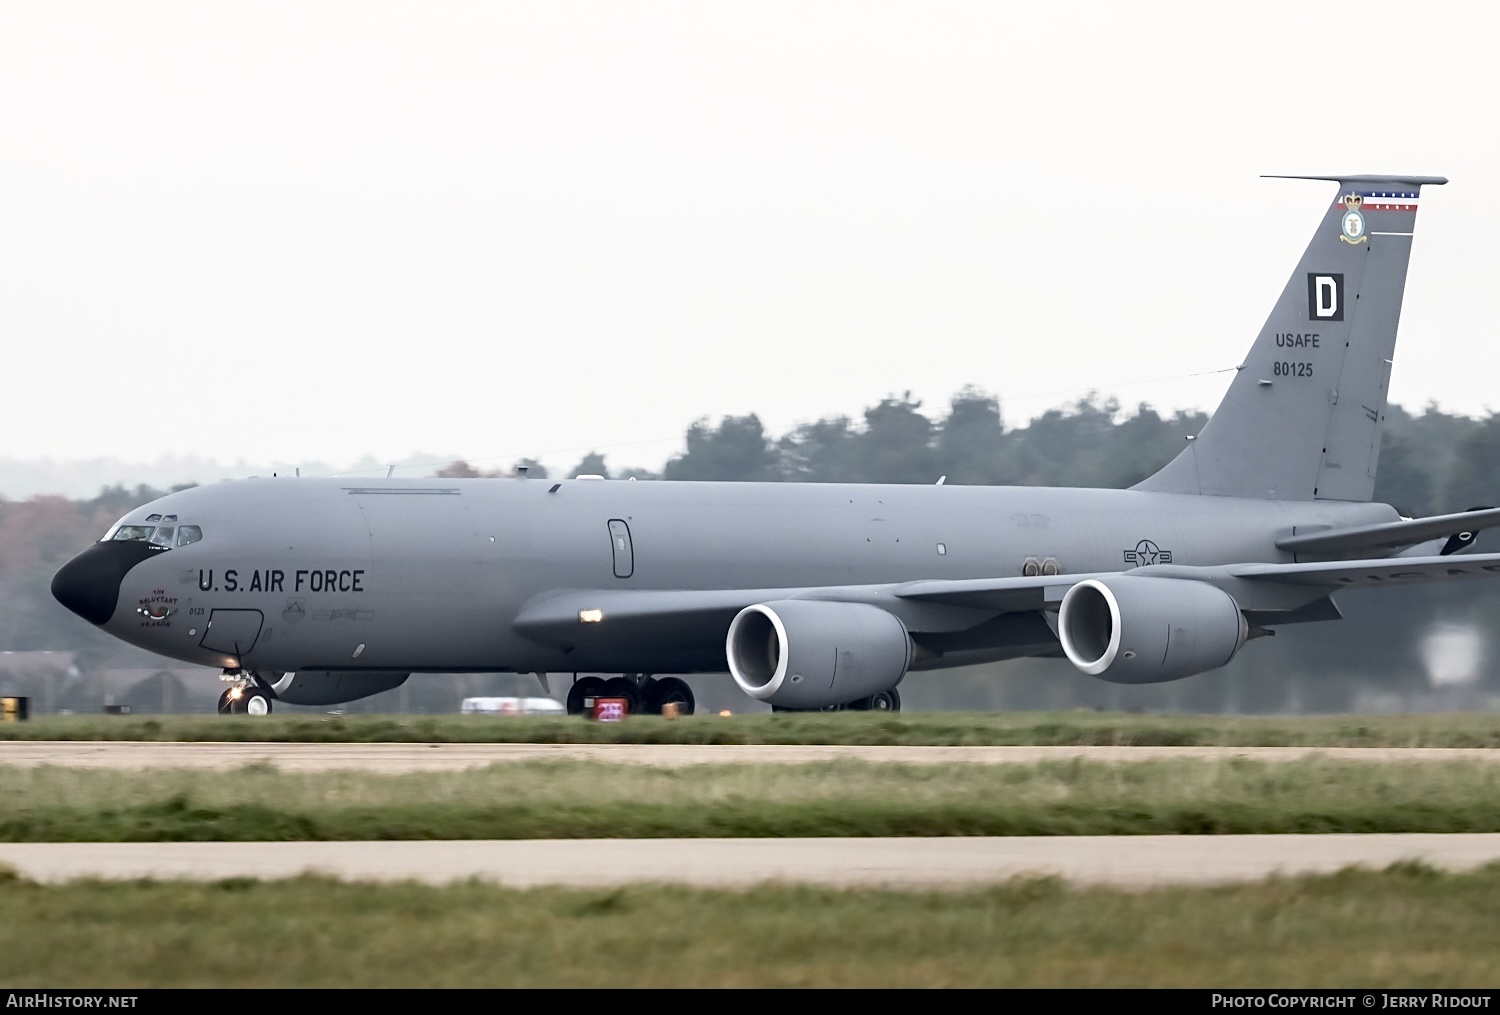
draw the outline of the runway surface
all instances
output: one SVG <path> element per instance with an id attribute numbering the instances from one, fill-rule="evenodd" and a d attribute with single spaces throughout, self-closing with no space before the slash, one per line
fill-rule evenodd
<path id="1" fill-rule="evenodd" d="M 841 760 L 919 764 L 946 763 L 1010 764 L 1077 759 L 1108 762 L 1129 762 L 1159 759 L 1293 761 L 1314 757 L 1361 762 L 1500 761 L 1500 749 L 1398 748 L 1033 746 L 923 747 L 766 745 L 394 744 L 209 743 L 0 741 L 0 765 L 32 766 L 43 765 L 112 769 L 189 768 L 234 769 L 248 764 L 269 763 L 289 773 L 351 769 L 390 774 L 454 770 L 507 762 L 562 759 L 668 767 L 698 764 L 799 763 Z"/>
<path id="2" fill-rule="evenodd" d="M 1500 833 L 1462 834 L 873 838 L 192 843 L 0 844 L 0 862 L 37 881 L 55 882 L 85 877 L 221 879 L 230 877 L 281 878 L 311 870 L 351 880 L 447 882 L 475 878 L 513 886 L 667 883 L 707 887 L 740 887 L 767 882 L 795 882 L 842 886 L 960 887 L 1001 881 L 1020 875 L 1056 875 L 1074 883 L 1139 888 L 1257 880 L 1275 874 L 1330 872 L 1353 864 L 1379 868 L 1401 860 L 1420 859 L 1442 869 L 1463 870 L 1500 860 Z"/>

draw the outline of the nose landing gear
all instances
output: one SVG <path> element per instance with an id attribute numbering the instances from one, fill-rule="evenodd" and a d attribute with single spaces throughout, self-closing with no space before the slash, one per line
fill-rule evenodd
<path id="1" fill-rule="evenodd" d="M 220 679 L 232 681 L 232 685 L 221 694 L 217 708 L 219 714 L 263 716 L 271 713 L 274 694 L 260 682 L 258 675 L 251 671 L 236 671 L 226 670 Z"/>

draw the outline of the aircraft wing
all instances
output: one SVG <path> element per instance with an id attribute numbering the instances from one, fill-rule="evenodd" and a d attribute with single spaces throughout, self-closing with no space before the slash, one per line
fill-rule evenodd
<path id="1" fill-rule="evenodd" d="M 778 588 L 698 590 L 562 590 L 537 597 L 523 607 L 513 624 L 518 631 L 538 641 L 554 644 L 579 644 L 593 640 L 594 633 L 655 638 L 690 637 L 712 627 L 722 633 L 740 610 L 755 604 L 796 599 L 865 603 L 896 613 L 913 631 L 961 629 L 997 613 L 1039 611 L 1049 602 L 1058 602 L 1074 582 L 1103 573 L 965 580 L 926 580 L 889 584 Z"/>
<path id="2" fill-rule="evenodd" d="M 1469 511 L 1409 520 L 1327 530 L 1291 536 L 1278 540 L 1277 546 L 1286 551 L 1302 554 L 1340 553 L 1349 551 L 1387 548 L 1409 545 L 1435 538 L 1476 532 L 1482 529 L 1500 526 L 1500 508 L 1483 508 Z"/>
<path id="3" fill-rule="evenodd" d="M 710 632 L 724 632 L 738 611 L 754 604 L 796 599 L 867 603 L 896 613 L 915 632 L 962 628 L 955 613 L 973 611 L 966 623 L 978 623 L 986 615 L 1040 611 L 1057 605 L 1072 584 L 1087 578 L 1105 579 L 1125 575 L 1201 581 L 1226 589 L 1247 609 L 1293 610 L 1312 598 L 1344 588 L 1410 584 L 1470 577 L 1500 576 L 1500 554 L 1481 555 L 1378 558 L 1367 560 L 1302 563 L 1250 563 L 1213 566 L 1153 565 L 1122 572 L 957 580 L 933 579 L 890 584 L 784 588 L 697 590 L 561 590 L 536 597 L 521 610 L 513 624 L 518 631 L 538 641 L 553 644 L 586 644 L 603 637 L 647 640 L 698 637 Z M 1284 602 L 1255 595 L 1256 586 L 1271 591 L 1278 585 L 1298 594 Z"/>
<path id="4" fill-rule="evenodd" d="M 602 637 L 634 639 L 692 638 L 715 630 L 721 637 L 737 613 L 750 605 L 794 599 L 804 599 L 873 604 L 896 614 L 914 631 L 959 629 L 978 623 L 995 613 L 1041 610 L 1047 590 L 1053 588 L 1058 599 L 1083 574 L 1063 577 L 1009 578 L 968 582 L 940 580 L 893 584 L 714 590 L 562 590 L 535 597 L 520 610 L 513 624 L 517 631 L 538 641 L 556 645 L 587 644 Z"/>
<path id="5" fill-rule="evenodd" d="M 1106 577 L 1106 573 L 1024 577 L 1009 577 L 988 579 L 924 580 L 903 583 L 889 587 L 890 594 L 900 599 L 999 612 L 1024 612 L 1044 609 L 1048 603 L 1058 603 L 1073 584 L 1084 579 Z"/>
<path id="6" fill-rule="evenodd" d="M 1005 612 L 1037 610 L 1059 601 L 1071 585 L 1086 578 L 1106 578 L 1124 575 L 1203 581 L 1231 592 L 1246 608 L 1292 608 L 1300 602 L 1278 607 L 1271 602 L 1249 602 L 1254 597 L 1242 594 L 1248 586 L 1288 586 L 1303 590 L 1324 589 L 1329 592 L 1345 588 L 1418 583 L 1468 577 L 1500 576 L 1500 554 L 1469 554 L 1461 556 L 1400 557 L 1304 563 L 1247 563 L 1211 566 L 1151 565 L 1122 572 L 1015 578 L 916 581 L 889 587 L 895 597 Z"/>
<path id="7" fill-rule="evenodd" d="M 514 627 L 522 633 L 542 641 L 572 641 L 591 624 L 603 625 L 607 621 L 611 628 L 643 624 L 665 624 L 690 628 L 702 623 L 724 622 L 725 627 L 740 610 L 755 603 L 788 598 L 803 590 L 791 589 L 723 590 L 566 590 L 534 599 L 524 606 L 514 621 Z"/>

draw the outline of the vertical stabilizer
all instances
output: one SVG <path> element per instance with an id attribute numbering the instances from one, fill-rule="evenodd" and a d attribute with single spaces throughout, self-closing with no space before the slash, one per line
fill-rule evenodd
<path id="1" fill-rule="evenodd" d="M 1134 487 L 1140 490 L 1273 499 L 1367 501 L 1373 496 L 1389 379 L 1421 187 L 1446 183 L 1445 178 L 1383 176 L 1293 177 L 1338 182 L 1339 189 L 1299 263 L 1221 403 L 1200 435 L 1161 471 Z"/>

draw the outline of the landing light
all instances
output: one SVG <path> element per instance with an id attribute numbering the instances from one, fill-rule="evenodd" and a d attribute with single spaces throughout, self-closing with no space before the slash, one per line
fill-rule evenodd
<path id="1" fill-rule="evenodd" d="M 603 614 L 601 609 L 585 609 L 579 611 L 579 623 L 596 623 L 601 622 L 603 618 Z"/>

